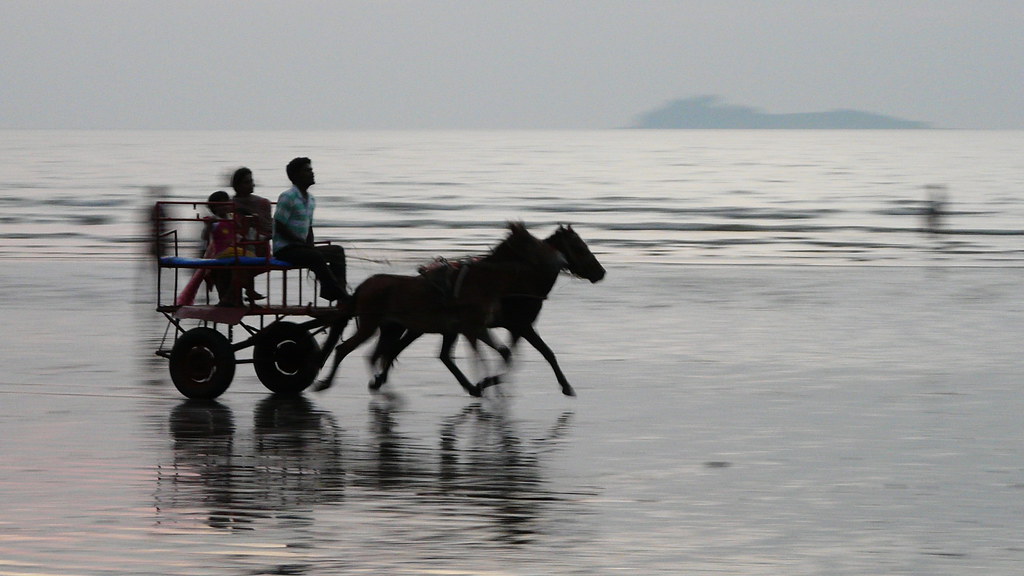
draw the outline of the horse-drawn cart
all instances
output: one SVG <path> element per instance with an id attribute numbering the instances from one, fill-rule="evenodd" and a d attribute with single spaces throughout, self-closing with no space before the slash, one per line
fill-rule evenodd
<path id="1" fill-rule="evenodd" d="M 234 256 L 217 258 L 186 257 L 182 250 L 195 244 L 188 239 L 198 237 L 198 225 L 210 225 L 225 219 L 200 217 L 198 208 L 206 203 L 177 202 L 157 202 L 153 219 L 157 260 L 157 309 L 169 322 L 155 354 L 169 359 L 169 371 L 175 387 L 187 398 L 215 399 L 230 386 L 238 364 L 253 364 L 257 377 L 270 391 L 287 394 L 299 393 L 312 383 L 323 363 L 321 348 L 316 339 L 338 314 L 337 308 L 317 299 L 317 283 L 307 271 L 271 257 L 266 238 L 239 239 Z M 265 295 L 258 300 L 243 299 L 238 282 L 222 282 L 235 292 L 232 305 L 224 305 L 212 279 L 218 276 L 253 278 L 253 286 Z M 190 282 L 199 286 L 194 297 L 181 298 L 182 292 Z M 231 222 L 242 229 L 247 223 L 234 217 Z M 173 215 L 174 211 L 191 211 L 195 214 L 185 216 Z M 254 236 L 242 230 L 239 235 L 243 238 Z"/>

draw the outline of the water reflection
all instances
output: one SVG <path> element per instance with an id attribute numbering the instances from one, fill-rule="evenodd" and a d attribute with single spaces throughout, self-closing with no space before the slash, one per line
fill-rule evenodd
<path id="1" fill-rule="evenodd" d="M 240 436 L 236 431 L 232 409 L 218 402 L 187 400 L 178 405 L 170 414 L 173 456 L 170 464 L 158 466 L 156 505 L 162 519 L 204 516 L 209 527 L 231 529 L 250 529 L 254 520 L 273 517 L 275 512 L 290 511 L 313 504 L 340 500 L 343 494 L 344 480 L 341 447 L 341 431 L 330 413 L 317 409 L 306 398 L 269 396 L 256 406 L 251 435 Z M 287 523 L 310 524 L 310 519 L 294 513 L 287 517 Z"/>
<path id="2" fill-rule="evenodd" d="M 209 526 L 220 528 L 243 528 L 252 521 L 239 511 L 236 502 L 234 443 L 235 426 L 232 411 L 226 406 L 217 402 L 203 402 L 188 400 L 174 408 L 170 417 L 170 433 L 173 440 L 173 458 L 170 464 L 158 466 L 158 488 L 156 494 L 156 508 L 162 523 L 167 511 L 189 511 L 195 508 L 204 509 Z"/>
<path id="3" fill-rule="evenodd" d="M 535 533 L 534 527 L 546 504 L 559 500 L 559 496 L 547 489 L 541 466 L 538 449 L 552 446 L 569 431 L 572 412 L 563 413 L 544 437 L 530 441 L 524 440 L 503 412 L 496 413 L 485 411 L 478 405 L 473 405 L 455 417 L 447 419 L 442 429 L 440 484 L 448 494 L 468 496 L 475 502 L 490 507 L 495 521 L 501 530 L 500 538 L 510 543 L 520 544 L 531 542 Z"/>
<path id="4" fill-rule="evenodd" d="M 315 523 L 343 523 L 346 506 L 400 519 L 416 518 L 417 530 L 463 538 L 468 537 L 508 545 L 527 544 L 562 531 L 554 527 L 579 520 L 579 497 L 554 490 L 542 464 L 572 430 L 572 412 L 562 413 L 552 424 L 525 435 L 506 407 L 474 403 L 442 419 L 435 434 L 403 434 L 402 421 L 422 422 L 421 415 L 406 412 L 398 401 L 372 401 L 365 433 L 343 431 L 332 413 L 319 409 L 307 398 L 269 396 L 255 406 L 251 432 L 236 424 L 232 409 L 218 402 L 183 401 L 170 412 L 171 458 L 158 466 L 156 501 L 158 523 L 178 529 L 203 526 L 221 530 L 253 530 L 259 527 L 309 527 Z M 333 533 L 333 526 L 318 526 L 318 534 Z M 316 506 L 339 505 L 340 514 Z"/>
<path id="5" fill-rule="evenodd" d="M 345 474 L 342 455 L 342 430 L 331 413 L 317 408 L 306 397 L 270 395 L 257 405 L 254 414 L 254 497 L 256 502 L 277 509 L 339 501 L 344 495 Z"/>
<path id="6" fill-rule="evenodd" d="M 436 447 L 428 446 L 399 432 L 400 409 L 393 401 L 371 404 L 372 456 L 364 462 L 369 467 L 356 480 L 388 493 L 391 498 L 412 498 L 409 506 L 430 507 L 441 514 L 478 521 L 487 525 L 478 535 L 492 534 L 495 540 L 508 544 L 524 544 L 534 541 L 536 535 L 545 531 L 543 527 L 546 521 L 562 513 L 554 508 L 571 504 L 570 500 L 550 488 L 544 475 L 541 455 L 555 447 L 571 428 L 572 412 L 563 413 L 543 436 L 525 441 L 507 410 L 499 405 L 472 404 L 442 421 Z"/>

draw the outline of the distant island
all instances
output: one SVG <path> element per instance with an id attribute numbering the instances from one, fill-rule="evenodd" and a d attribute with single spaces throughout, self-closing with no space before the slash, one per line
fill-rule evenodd
<path id="1" fill-rule="evenodd" d="M 778 114 L 766 113 L 754 108 L 724 104 L 718 96 L 699 96 L 673 101 L 658 109 L 642 114 L 631 128 L 642 129 L 927 129 L 931 127 L 928 123 L 901 119 L 862 111 L 841 109 L 822 112 Z"/>

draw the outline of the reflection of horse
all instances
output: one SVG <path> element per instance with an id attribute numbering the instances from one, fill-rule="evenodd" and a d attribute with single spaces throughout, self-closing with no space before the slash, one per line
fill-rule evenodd
<path id="1" fill-rule="evenodd" d="M 428 275 L 410 276 L 383 274 L 372 276 L 359 285 L 342 317 L 332 325 L 325 349 L 327 354 L 352 316 L 357 319 L 357 332 L 336 347 L 334 361 L 326 377 L 317 384 L 317 391 L 330 387 L 339 364 L 350 353 L 375 334 L 384 323 L 398 324 L 413 333 L 441 333 L 443 337 L 440 358 L 467 392 L 474 396 L 480 396 L 479 386 L 470 383 L 451 358 L 452 349 L 459 334 L 465 335 L 474 346 L 479 340 L 498 350 L 507 361 L 509 356 L 507 348 L 499 347 L 491 338 L 487 328 L 495 320 L 502 296 L 513 292 L 522 277 L 536 270 L 548 270 L 557 275 L 561 256 L 529 233 L 521 223 L 509 224 L 510 234 L 485 257 L 461 267 L 452 287 L 440 286 Z"/>
<path id="2" fill-rule="evenodd" d="M 526 268 L 517 278 L 509 293 L 502 295 L 500 310 L 489 326 L 506 328 L 510 333 L 514 347 L 521 337 L 531 344 L 547 361 L 553 370 L 563 393 L 568 396 L 574 396 L 575 392 L 560 368 L 554 354 L 534 328 L 534 324 L 541 310 L 544 301 L 552 289 L 560 271 L 564 270 L 595 283 L 605 278 L 605 270 L 586 244 L 571 227 L 561 226 L 551 235 L 542 242 L 560 255 L 561 269 L 532 267 Z M 381 334 L 372 358 L 382 368 L 371 383 L 371 389 L 378 389 L 386 382 L 389 369 L 399 354 L 423 333 L 394 323 L 381 325 Z"/>
<path id="3" fill-rule="evenodd" d="M 537 540 L 542 533 L 547 538 L 563 534 L 579 534 L 579 526 L 570 526 L 579 515 L 579 500 L 555 489 L 548 478 L 545 462 L 573 430 L 572 412 L 563 413 L 548 427 L 522 430 L 520 420 L 489 403 L 487 407 L 475 402 L 464 407 L 457 413 L 442 419 L 438 438 L 425 442 L 417 436 L 402 431 L 402 412 L 386 402 L 377 402 L 371 408 L 372 432 L 366 461 L 352 461 L 354 485 L 378 491 L 374 497 L 385 498 L 391 507 L 405 514 L 414 514 L 427 531 L 437 522 L 450 525 L 444 515 L 485 519 L 486 523 L 474 529 L 474 538 L 510 544 L 528 544 Z M 434 520 L 430 515 L 436 511 L 443 516 Z"/>

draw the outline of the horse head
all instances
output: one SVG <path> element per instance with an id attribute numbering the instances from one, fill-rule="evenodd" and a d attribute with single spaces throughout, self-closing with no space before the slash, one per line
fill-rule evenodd
<path id="1" fill-rule="evenodd" d="M 565 260 L 565 268 L 574 275 L 589 280 L 592 284 L 601 281 L 607 272 L 579 235 L 572 229 L 571 225 L 561 225 L 545 242 L 560 252 Z"/>

